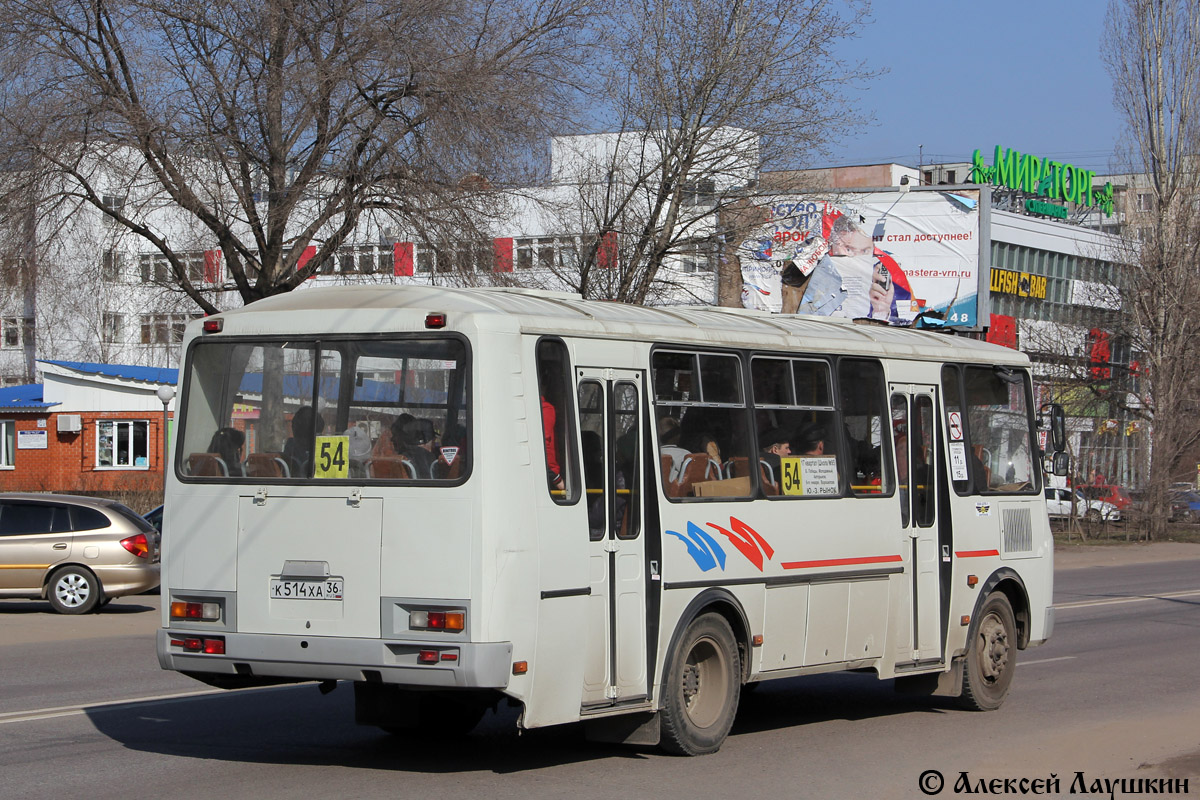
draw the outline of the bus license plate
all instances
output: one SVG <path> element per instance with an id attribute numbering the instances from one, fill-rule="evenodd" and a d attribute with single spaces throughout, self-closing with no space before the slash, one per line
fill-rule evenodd
<path id="1" fill-rule="evenodd" d="M 270 586 L 270 599 L 343 600 L 344 581 L 340 578 L 329 578 L 322 580 L 298 580 L 278 579 L 272 578 Z"/>

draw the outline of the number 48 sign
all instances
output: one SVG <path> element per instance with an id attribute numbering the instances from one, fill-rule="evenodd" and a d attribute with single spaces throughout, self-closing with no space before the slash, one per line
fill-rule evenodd
<path id="1" fill-rule="evenodd" d="M 343 479 L 348 477 L 349 458 L 349 436 L 316 436 L 315 441 L 315 462 L 314 477 L 318 478 Z"/>

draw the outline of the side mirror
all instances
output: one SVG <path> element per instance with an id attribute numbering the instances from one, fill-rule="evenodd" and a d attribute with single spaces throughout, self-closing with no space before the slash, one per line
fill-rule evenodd
<path id="1" fill-rule="evenodd" d="M 1066 450 L 1066 442 L 1065 413 L 1061 405 L 1056 403 L 1050 405 L 1050 438 L 1052 451 L 1058 453 Z M 1060 473 L 1056 472 L 1056 474 L 1066 474 Z"/>
<path id="2" fill-rule="evenodd" d="M 1062 451 L 1054 452 L 1052 465 L 1053 467 L 1053 474 L 1056 476 L 1066 476 L 1069 474 L 1070 460 L 1069 454 Z"/>

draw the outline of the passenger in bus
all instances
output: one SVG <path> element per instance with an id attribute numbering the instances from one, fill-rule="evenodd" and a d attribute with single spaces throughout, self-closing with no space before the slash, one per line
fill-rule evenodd
<path id="1" fill-rule="evenodd" d="M 415 420 L 414 416 L 405 412 L 392 419 L 388 426 L 382 430 L 373 446 L 371 456 L 373 458 L 392 458 L 402 454 L 405 446 L 403 431 L 405 427 Z"/>
<path id="2" fill-rule="evenodd" d="M 436 432 L 433 424 L 429 419 L 417 418 L 407 426 L 403 433 L 404 440 L 408 443 L 402 454 L 412 462 L 417 472 L 417 479 L 431 479 L 433 464 L 438 459 L 435 451 L 436 443 Z"/>
<path id="3" fill-rule="evenodd" d="M 776 427 L 763 432 L 759 437 L 760 451 L 760 462 L 769 468 L 767 473 L 773 483 L 778 483 L 781 475 L 782 457 L 791 455 L 790 435 L 786 430 Z"/>
<path id="4" fill-rule="evenodd" d="M 543 434 L 547 471 L 547 481 L 552 490 L 563 491 L 565 484 L 562 476 L 556 432 L 557 414 L 555 407 L 542 395 L 540 399 L 543 423 Z"/>
<path id="5" fill-rule="evenodd" d="M 658 420 L 658 434 L 660 446 L 660 454 L 670 458 L 670 467 L 667 473 L 663 476 L 664 482 L 668 484 L 678 482 L 684 459 L 691 453 L 679 444 L 681 431 L 680 424 L 674 417 L 665 416 Z"/>
<path id="6" fill-rule="evenodd" d="M 825 433 L 822 426 L 818 423 L 813 422 L 803 426 L 797 431 L 793 440 L 794 446 L 793 450 L 800 455 L 824 455 L 826 450 L 825 441 Z"/>
<path id="7" fill-rule="evenodd" d="M 288 460 L 292 476 L 308 477 L 312 462 L 315 436 L 323 432 L 325 427 L 324 419 L 310 406 L 301 406 L 292 417 L 291 424 L 293 436 L 285 441 L 283 451 L 284 456 Z"/>
<path id="8" fill-rule="evenodd" d="M 241 453 L 245 440 L 244 432 L 231 427 L 223 427 L 214 432 L 207 452 L 217 454 L 226 466 L 227 471 L 229 476 L 244 476 Z"/>

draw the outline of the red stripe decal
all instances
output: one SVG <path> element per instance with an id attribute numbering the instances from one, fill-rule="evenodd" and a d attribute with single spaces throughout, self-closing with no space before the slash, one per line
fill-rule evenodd
<path id="1" fill-rule="evenodd" d="M 983 557 L 999 556 L 998 550 L 993 549 L 991 550 L 964 551 L 956 551 L 955 555 L 960 558 Z"/>
<path id="2" fill-rule="evenodd" d="M 886 555 L 884 556 L 877 556 L 792 562 L 784 562 L 780 565 L 785 569 L 798 569 L 867 564 L 899 562 L 903 560 L 901 555 Z"/>

